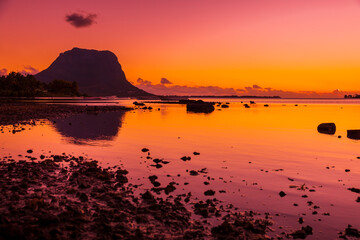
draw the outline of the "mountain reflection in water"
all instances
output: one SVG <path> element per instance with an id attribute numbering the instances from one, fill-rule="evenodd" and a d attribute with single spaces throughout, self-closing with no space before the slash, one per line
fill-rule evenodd
<path id="1" fill-rule="evenodd" d="M 92 144 L 96 141 L 106 140 L 111 142 L 117 136 L 119 129 L 122 125 L 123 117 L 124 119 L 125 112 L 121 111 L 122 112 L 107 112 L 95 114 L 84 113 L 84 114 L 73 115 L 69 117 L 61 119 L 57 119 L 54 123 L 54 127 L 61 135 L 65 137 L 66 141 L 76 144 Z"/>

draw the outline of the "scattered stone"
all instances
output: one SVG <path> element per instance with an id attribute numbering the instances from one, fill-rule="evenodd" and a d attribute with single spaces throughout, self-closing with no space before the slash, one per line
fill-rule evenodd
<path id="1" fill-rule="evenodd" d="M 294 239 L 305 239 L 308 235 L 312 235 L 313 234 L 312 227 L 308 226 L 304 227 L 302 227 L 301 230 L 298 230 L 290 234 Z"/>
<path id="2" fill-rule="evenodd" d="M 349 226 L 345 229 L 345 233 L 340 233 L 340 238 L 348 239 L 347 238 L 347 236 L 350 237 L 360 238 L 360 231 L 355 228 L 352 227 L 352 225 L 347 225 Z"/>
<path id="3" fill-rule="evenodd" d="M 27 153 L 33 153 L 33 151 L 34 150 L 31 149 L 27 150 Z"/>
<path id="4" fill-rule="evenodd" d="M 189 175 L 196 176 L 200 174 L 196 171 L 194 170 L 193 170 L 192 169 L 189 173 L 191 174 Z"/>
<path id="5" fill-rule="evenodd" d="M 353 188 L 348 188 L 348 190 L 352 191 L 350 192 L 360 193 L 360 189 L 358 188 L 351 187 Z"/>
<path id="6" fill-rule="evenodd" d="M 186 161 L 190 161 L 191 159 L 191 157 L 189 156 L 185 156 L 181 157 L 181 160 Z"/>
<path id="7" fill-rule="evenodd" d="M 144 148 L 140 151 L 144 152 L 148 152 L 150 150 L 148 148 Z"/>
<path id="8" fill-rule="evenodd" d="M 200 153 L 198 152 L 193 152 L 193 155 L 200 155 Z"/>
<path id="9" fill-rule="evenodd" d="M 204 192 L 204 195 L 208 196 L 212 196 L 215 195 L 215 191 L 211 190 L 208 190 Z"/>
<path id="10" fill-rule="evenodd" d="M 286 196 L 286 193 L 282 191 L 280 191 L 279 194 L 280 197 L 282 197 Z"/>

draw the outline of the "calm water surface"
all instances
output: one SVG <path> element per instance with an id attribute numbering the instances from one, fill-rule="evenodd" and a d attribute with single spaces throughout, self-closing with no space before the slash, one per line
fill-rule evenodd
<path id="1" fill-rule="evenodd" d="M 309 225 L 313 227 L 314 235 L 309 239 L 336 239 L 339 231 L 343 231 L 349 223 L 360 229 L 360 204 L 355 201 L 359 195 L 346 189 L 352 187 L 360 188 L 360 144 L 360 140 L 351 140 L 346 137 L 346 129 L 360 129 L 360 100 L 302 100 L 256 99 L 257 104 L 248 109 L 244 108 L 240 101 L 250 102 L 244 99 L 220 99 L 230 103 L 230 108 L 216 110 L 209 114 L 187 113 L 185 105 L 151 104 L 153 110 L 135 110 L 124 113 L 103 113 L 96 115 L 82 114 L 54 121 L 45 121 L 44 125 L 27 126 L 25 131 L 14 134 L 6 131 L 0 135 L 0 150 L 3 156 L 12 156 L 17 159 L 24 159 L 17 154 L 26 155 L 26 150 L 33 149 L 33 156 L 67 153 L 78 156 L 84 155 L 100 161 L 103 166 L 123 165 L 129 172 L 132 184 L 141 184 L 140 191 L 153 187 L 146 177 L 156 174 L 163 186 L 172 181 L 179 183 L 174 194 L 192 192 L 194 198 L 205 199 L 204 191 L 211 189 L 216 191 L 215 197 L 227 204 L 232 204 L 241 211 L 252 210 L 263 214 L 267 212 L 271 214 L 274 223 L 272 237 L 291 229 L 300 229 L 301 225 L 296 221 L 300 217 L 304 218 L 304 226 Z M 318 123 L 334 122 L 337 127 L 336 135 L 325 135 L 317 132 Z M 153 168 L 151 160 L 146 159 L 147 153 L 140 152 L 143 147 L 149 148 L 152 158 L 162 158 L 170 163 L 159 169 Z M 187 170 L 198 170 L 207 168 L 206 173 L 191 177 Z M 131 105 L 131 100 L 120 100 L 118 105 Z M 191 156 L 191 162 L 179 160 L 184 156 Z M 281 198 L 279 191 L 284 191 L 287 195 Z M 208 186 L 203 185 L 204 180 L 210 182 Z M 193 155 L 193 151 L 200 152 L 198 156 Z M 309 206 L 308 201 L 312 201 L 313 205 Z M 270 107 L 263 107 L 266 102 Z M 227 193 L 219 193 L 221 189 Z M 303 185 L 303 190 L 297 188 Z"/>

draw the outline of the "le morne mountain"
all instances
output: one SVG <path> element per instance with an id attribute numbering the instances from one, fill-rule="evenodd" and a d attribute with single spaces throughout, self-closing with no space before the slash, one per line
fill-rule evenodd
<path id="1" fill-rule="evenodd" d="M 36 79 L 46 83 L 53 81 L 55 79 L 59 79 L 73 82 L 76 81 L 80 92 L 92 96 L 110 96 L 115 95 L 121 97 L 144 96 L 149 96 L 152 95 L 134 86 L 129 82 L 128 82 L 115 54 L 109 51 L 100 51 L 76 48 L 73 49 L 60 54 L 56 60 L 46 69 L 35 75 Z"/>

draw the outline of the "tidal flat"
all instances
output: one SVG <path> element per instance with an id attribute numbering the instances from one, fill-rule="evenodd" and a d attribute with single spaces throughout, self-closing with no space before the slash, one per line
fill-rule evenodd
<path id="1" fill-rule="evenodd" d="M 346 138 L 346 130 L 359 128 L 360 103 L 352 101 L 257 100 L 252 105 L 248 99 L 220 99 L 228 104 L 229 108 L 215 107 L 215 111 L 206 114 L 187 112 L 185 105 L 156 103 L 145 103 L 152 108 L 135 107 L 129 100 L 119 100 L 117 104 L 44 105 L 24 104 L 2 105 L 0 135 L 2 161 L 1 166 L 3 199 L 0 207 L 2 214 L 1 229 L 9 234 L 22 233 L 31 238 L 38 236 L 63 238 L 72 237 L 99 238 L 180 238 L 231 239 L 302 238 L 315 239 L 354 238 L 359 236 L 360 221 L 358 217 L 360 177 L 359 140 Z M 326 122 L 333 122 L 338 126 L 334 135 L 317 133 L 317 125 Z M 50 217 L 53 221 L 41 221 Z"/>

